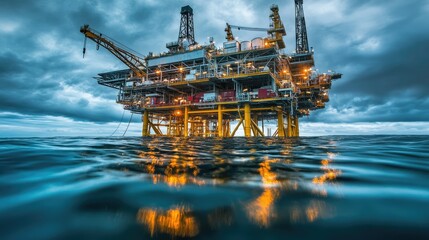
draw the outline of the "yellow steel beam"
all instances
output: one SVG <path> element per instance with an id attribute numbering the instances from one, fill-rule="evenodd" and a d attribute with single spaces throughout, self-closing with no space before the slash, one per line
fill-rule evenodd
<path id="1" fill-rule="evenodd" d="M 232 132 L 230 136 L 233 137 L 240 126 L 241 124 L 242 126 L 243 120 L 242 118 L 241 118 L 237 125 Z"/>
<path id="2" fill-rule="evenodd" d="M 222 105 L 218 105 L 218 121 L 217 126 L 218 137 L 222 137 L 223 135 L 223 120 Z"/>
<path id="3" fill-rule="evenodd" d="M 278 135 L 278 129 L 275 129 L 277 130 L 273 133 L 272 137 L 274 137 Z"/>
<path id="4" fill-rule="evenodd" d="M 162 132 L 157 125 L 153 124 L 150 120 L 148 124 L 149 124 L 149 125 L 154 131 L 157 136 L 161 136 L 163 135 Z"/>
<path id="5" fill-rule="evenodd" d="M 254 135 L 260 134 L 258 135 L 260 136 L 264 136 L 264 134 L 255 121 L 252 120 L 252 124 L 254 128 L 254 130 L 257 134 Z"/>
<path id="6" fill-rule="evenodd" d="M 189 107 L 187 106 L 185 106 L 184 115 L 184 137 L 188 137 L 188 124 L 189 116 L 188 111 L 189 113 Z"/>
<path id="7" fill-rule="evenodd" d="M 250 105 L 249 103 L 245 103 L 244 106 L 244 129 L 245 137 L 251 137 L 251 110 Z"/>
<path id="8" fill-rule="evenodd" d="M 294 136 L 299 137 L 299 119 L 297 115 L 294 117 L 295 131 L 295 132 Z"/>
<path id="9" fill-rule="evenodd" d="M 245 78 L 255 76 L 271 75 L 268 73 L 270 72 L 253 72 L 255 73 L 239 74 L 230 74 L 224 77 L 218 78 L 221 79 L 228 79 L 235 78 L 233 79 L 241 78 Z"/>
<path id="10" fill-rule="evenodd" d="M 189 81 L 181 81 L 167 84 L 170 86 L 174 86 L 187 85 L 191 83 L 192 84 L 198 83 L 202 83 L 209 82 L 209 79 L 207 78 L 203 78 L 201 79 Z"/>
<path id="11" fill-rule="evenodd" d="M 277 112 L 278 118 L 278 136 L 281 137 L 285 137 L 284 124 L 283 111 L 280 109 L 279 108 Z"/>
<path id="12" fill-rule="evenodd" d="M 258 136 L 256 130 L 254 129 L 254 125 L 253 124 L 249 125 L 251 126 L 251 134 L 252 132 L 253 136 L 257 137 L 255 136 Z"/>
<path id="13" fill-rule="evenodd" d="M 151 135 L 148 133 L 150 133 L 149 128 L 149 114 L 148 110 L 145 110 L 143 114 L 143 118 L 142 135 L 143 137 Z"/>
<path id="14" fill-rule="evenodd" d="M 230 137 L 230 120 L 226 120 L 224 126 L 224 128 L 223 133 L 225 137 Z"/>
<path id="15" fill-rule="evenodd" d="M 167 136 L 171 136 L 171 131 L 172 127 L 171 123 L 172 121 L 172 117 L 170 114 L 169 119 L 169 124 L 167 130 Z"/>
<path id="16" fill-rule="evenodd" d="M 292 117 L 290 113 L 288 113 L 287 116 L 287 136 L 289 137 L 293 137 L 293 130 L 292 121 Z"/>
<path id="17" fill-rule="evenodd" d="M 217 109 L 213 109 L 209 110 L 201 110 L 189 111 L 189 114 L 205 114 L 218 113 L 219 110 Z M 271 111 L 275 109 L 272 107 L 262 107 L 260 108 L 253 108 L 250 110 L 255 111 Z M 235 112 L 240 111 L 242 112 L 246 110 L 242 109 L 235 108 L 233 109 L 222 109 L 221 111 L 222 113 Z"/>

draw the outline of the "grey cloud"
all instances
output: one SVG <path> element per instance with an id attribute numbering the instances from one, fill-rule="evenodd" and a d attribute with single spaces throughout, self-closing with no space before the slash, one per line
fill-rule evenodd
<path id="1" fill-rule="evenodd" d="M 0 1 L 0 24 L 7 19 L 16 23 L 19 29 L 11 33 L 0 31 L 0 44 L 6 48 L 0 49 L 0 79 L 4 87 L 0 91 L 0 111 L 22 114 L 62 116 L 78 120 L 100 122 L 118 121 L 123 113 L 112 102 L 116 94 L 115 90 L 99 86 L 91 78 L 100 72 L 125 68 L 125 66 L 103 49 L 96 53 L 94 43 L 88 43 L 87 59 L 81 60 L 75 57 L 80 53 L 84 38 L 78 29 L 85 23 L 143 54 L 166 51 L 165 43 L 176 40 L 179 28 L 180 7 L 188 4 L 194 7 L 196 39 L 203 43 L 208 36 L 214 36 L 219 46 L 224 39 L 223 24 L 230 19 L 221 19 L 220 14 L 211 14 L 226 9 L 208 9 L 207 4 L 200 1 L 134 1 L 130 2 L 114 1 L 41 1 Z M 387 2 L 370 0 L 363 1 L 353 0 L 344 2 L 339 22 L 323 20 L 332 16 L 314 16 L 310 14 L 321 1 L 315 0 L 306 0 L 304 5 L 306 14 L 310 44 L 316 48 L 316 66 L 321 70 L 333 69 L 343 73 L 344 78 L 333 84 L 331 100 L 326 109 L 314 112 L 306 121 L 330 122 L 387 121 L 429 121 L 426 111 L 429 107 L 427 96 L 429 89 L 426 66 L 429 61 L 426 49 L 429 42 L 429 31 L 424 30 L 429 17 L 420 7 L 425 1 L 421 0 L 403 1 L 396 0 Z M 287 53 L 294 50 L 294 14 L 293 1 L 276 1 L 289 35 L 285 39 L 288 46 Z M 270 4 L 261 0 L 245 3 L 256 16 L 251 16 L 260 28 L 267 24 Z M 69 101 L 64 95 L 68 87 L 97 99 L 97 103 L 92 102 L 90 97 L 78 96 Z M 41 42 L 44 35 L 50 36 L 60 44 L 60 48 L 50 49 Z M 359 49 L 371 38 L 376 38 L 380 45 L 373 50 L 363 51 Z M 380 27 L 367 28 L 363 24 L 377 24 L 364 21 L 369 17 L 380 20 Z M 370 11 L 375 8 L 383 9 L 384 16 L 376 16 Z M 244 38 L 259 33 L 236 32 Z M 359 38 L 352 38 L 363 28 L 368 30 Z M 234 6 L 230 0 L 221 6 Z M 323 2 L 327 5 L 338 2 L 332 0 Z M 234 24 L 249 25 L 243 21 Z M 115 13 L 118 8 L 124 12 Z"/>

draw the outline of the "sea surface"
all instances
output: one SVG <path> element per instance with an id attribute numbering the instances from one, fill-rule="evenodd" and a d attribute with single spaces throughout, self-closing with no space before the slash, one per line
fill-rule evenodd
<path id="1" fill-rule="evenodd" d="M 142 138 L 138 137 L 84 138 L 0 138 L 0 239 L 173 239 L 360 239 L 429 239 L 429 136 L 328 136 L 285 139 L 271 138 Z"/>

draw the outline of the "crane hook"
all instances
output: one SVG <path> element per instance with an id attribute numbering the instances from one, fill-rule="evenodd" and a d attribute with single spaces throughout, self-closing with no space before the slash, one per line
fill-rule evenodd
<path id="1" fill-rule="evenodd" d="M 85 56 L 86 50 L 86 46 L 87 38 L 85 35 L 84 41 L 83 54 L 83 59 Z"/>

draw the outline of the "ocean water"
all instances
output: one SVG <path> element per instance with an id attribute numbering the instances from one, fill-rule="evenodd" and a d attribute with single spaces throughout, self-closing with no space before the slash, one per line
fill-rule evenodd
<path id="1" fill-rule="evenodd" d="M 21 138 L 0 139 L 0 239 L 134 239 L 319 239 L 429 239 L 429 136 L 328 136 L 324 137 L 303 137 L 291 139 L 263 138 L 235 138 L 231 139 L 199 138 Z"/>

